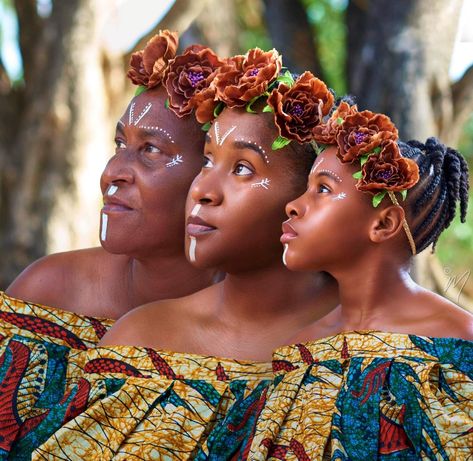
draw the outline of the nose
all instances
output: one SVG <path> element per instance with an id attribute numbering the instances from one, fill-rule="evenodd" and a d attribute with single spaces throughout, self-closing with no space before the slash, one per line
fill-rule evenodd
<path id="1" fill-rule="evenodd" d="M 304 196 L 305 195 L 303 195 L 288 203 L 285 208 L 286 215 L 290 218 L 297 217 L 301 217 L 303 213 L 303 205 L 302 200 Z"/>
<path id="2" fill-rule="evenodd" d="M 223 192 L 217 171 L 207 171 L 204 169 L 195 179 L 190 188 L 190 196 L 195 203 L 206 204 L 206 205 L 217 206 L 223 202 Z"/>
<path id="3" fill-rule="evenodd" d="M 121 184 L 132 184 L 134 181 L 134 172 L 131 159 L 123 153 L 116 153 L 108 162 L 101 176 L 100 184 L 103 194 L 107 188 L 112 184 L 120 185 Z"/>

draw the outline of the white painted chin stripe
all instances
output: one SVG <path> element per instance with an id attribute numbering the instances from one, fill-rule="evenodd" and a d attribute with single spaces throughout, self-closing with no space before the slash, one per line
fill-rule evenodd
<path id="1" fill-rule="evenodd" d="M 196 250 L 196 238 L 194 237 L 190 237 L 190 238 L 189 257 L 191 262 L 195 262 L 196 260 L 195 252 Z"/>
<path id="2" fill-rule="evenodd" d="M 284 265 L 287 266 L 286 256 L 288 249 L 288 244 L 284 244 L 284 251 L 282 256 L 282 260 Z"/>
<path id="3" fill-rule="evenodd" d="M 199 212 L 202 205 L 200 204 L 196 204 L 193 208 L 191 212 L 190 216 L 195 217 Z"/>
<path id="4" fill-rule="evenodd" d="M 108 221 L 108 215 L 104 213 L 102 213 L 101 218 L 102 218 L 101 231 L 101 240 L 104 241 L 106 240 L 107 229 Z"/>
<path id="5" fill-rule="evenodd" d="M 107 195 L 110 196 L 114 195 L 118 189 L 119 188 L 115 185 L 110 185 L 110 186 L 107 192 Z"/>

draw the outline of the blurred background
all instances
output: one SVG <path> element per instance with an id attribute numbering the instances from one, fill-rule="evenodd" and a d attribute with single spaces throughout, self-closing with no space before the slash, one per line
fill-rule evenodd
<path id="1" fill-rule="evenodd" d="M 99 178 L 108 158 L 113 154 L 114 126 L 135 91 L 125 76 L 130 55 L 160 29 L 168 28 L 181 34 L 180 49 L 196 41 L 210 46 L 223 56 L 241 53 L 251 47 L 276 48 L 282 53 L 285 66 L 296 72 L 310 70 L 325 81 L 339 94 L 348 92 L 356 95 L 359 107 L 388 114 L 396 124 L 403 140 L 415 138 L 424 141 L 427 136 L 434 135 L 464 153 L 471 167 L 473 156 L 473 0 L 102 0 L 0 0 L 0 289 L 4 289 L 26 265 L 47 253 L 98 245 L 98 220 L 101 201 Z M 465 224 L 455 222 L 441 238 L 435 256 L 426 251 L 416 259 L 414 274 L 419 282 L 471 310 L 473 295 L 473 211 Z"/>

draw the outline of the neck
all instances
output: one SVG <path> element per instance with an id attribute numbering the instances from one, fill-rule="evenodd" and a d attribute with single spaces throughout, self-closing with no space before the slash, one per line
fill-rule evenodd
<path id="1" fill-rule="evenodd" d="M 155 255 L 151 258 L 141 257 L 130 257 L 128 264 L 127 282 L 129 297 L 129 307 L 131 308 L 154 301 L 182 297 L 200 290 L 212 284 L 216 274 L 215 270 L 203 270 L 197 269 L 188 262 L 184 255 L 171 255 L 161 256 L 157 259 Z"/>
<path id="2" fill-rule="evenodd" d="M 413 308 L 409 304 L 409 298 L 418 288 L 409 275 L 408 265 L 382 255 L 364 254 L 362 261 L 352 263 L 338 271 L 331 272 L 337 281 L 339 286 L 340 306 L 337 312 L 335 323 L 337 328 L 341 331 L 376 329 L 383 329 L 396 324 L 396 318 L 401 318 L 405 310 Z"/>
<path id="3" fill-rule="evenodd" d="M 320 316 L 320 313 L 314 312 L 313 302 L 321 292 L 322 288 L 326 287 L 328 276 L 322 273 L 311 273 L 291 272 L 279 262 L 273 266 L 250 271 L 231 274 L 227 274 L 225 279 L 220 286 L 220 296 L 217 308 L 221 316 L 230 318 L 237 322 L 253 323 L 260 326 L 267 324 L 269 319 L 275 322 L 285 316 L 293 318 Z"/>

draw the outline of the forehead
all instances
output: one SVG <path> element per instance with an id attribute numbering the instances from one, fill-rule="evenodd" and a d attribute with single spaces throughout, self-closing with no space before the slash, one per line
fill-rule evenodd
<path id="1" fill-rule="evenodd" d="M 344 180 L 349 179 L 354 182 L 353 174 L 360 169 L 360 164 L 356 162 L 353 164 L 342 163 L 336 154 L 338 149 L 334 146 L 329 146 L 320 154 L 316 157 L 311 171 L 311 175 L 315 175 L 323 170 L 329 170 L 335 173 Z"/>
<path id="2" fill-rule="evenodd" d="M 180 127 L 179 119 L 173 112 L 165 107 L 167 95 L 163 87 L 146 91 L 133 98 L 120 119 L 121 124 L 142 127 L 155 127 L 162 128 L 170 132 L 177 132 Z"/>
<path id="3" fill-rule="evenodd" d="M 278 135 L 277 129 L 272 120 L 272 114 L 266 113 L 258 113 L 256 114 L 248 113 L 243 109 L 233 109 L 225 108 L 219 116 L 215 119 L 209 132 L 211 139 L 215 140 L 216 121 L 220 134 L 232 129 L 231 136 L 234 140 L 238 138 L 242 139 L 246 141 L 254 142 L 264 147 L 267 152 L 271 152 L 271 144 Z"/>

